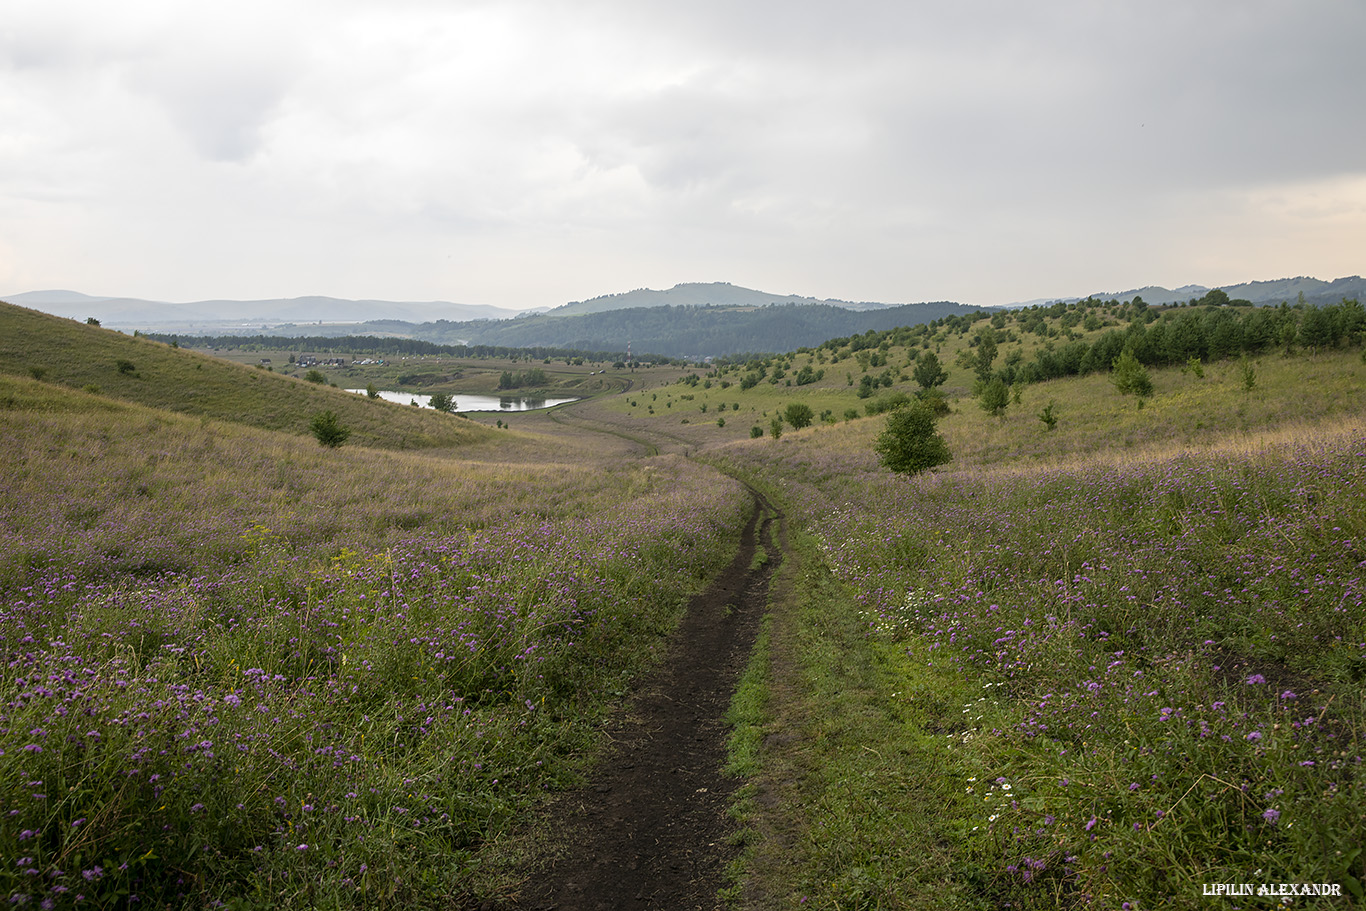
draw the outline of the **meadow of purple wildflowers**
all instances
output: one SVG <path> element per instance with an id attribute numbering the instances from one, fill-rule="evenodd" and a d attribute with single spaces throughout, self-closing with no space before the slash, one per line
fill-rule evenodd
<path id="1" fill-rule="evenodd" d="M 734 445 L 716 456 L 749 477 L 761 477 L 817 540 L 825 560 L 863 610 L 870 640 L 899 642 L 914 660 L 948 669 L 982 694 L 963 706 L 963 721 L 942 735 L 946 770 L 964 769 L 958 812 L 959 868 L 985 901 L 1009 907 L 1195 907 L 1201 882 L 1331 882 L 1356 898 L 1364 876 L 1358 839 L 1366 827 L 1362 733 L 1366 726 L 1366 435 L 1350 424 L 1230 447 L 1103 456 L 1063 466 L 1012 464 L 993 469 L 974 467 L 970 451 L 942 470 L 908 480 L 879 471 L 870 451 L 849 447 L 856 430 L 822 431 L 759 445 Z"/>
<path id="2" fill-rule="evenodd" d="M 39 907 L 206 906 L 239 900 L 271 907 L 334 905 L 419 908 L 443 903 L 470 872 L 472 852 L 547 789 L 571 777 L 601 715 L 672 627 L 688 593 L 729 558 L 747 501 L 738 485 L 675 456 L 624 466 L 583 463 L 515 466 L 351 449 L 323 452 L 312 441 L 167 415 L 1 377 L 0 442 L 7 459 L 0 496 L 0 886 L 13 902 Z"/>

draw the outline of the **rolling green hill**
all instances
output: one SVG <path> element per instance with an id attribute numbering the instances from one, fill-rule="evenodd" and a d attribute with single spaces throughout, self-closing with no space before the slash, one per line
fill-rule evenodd
<path id="1" fill-rule="evenodd" d="M 10 305 L 0 303 L 0 372 L 30 377 L 168 411 L 278 431 L 307 434 L 311 417 L 323 411 L 332 410 L 351 431 L 350 444 L 389 449 L 417 449 L 458 446 L 486 439 L 490 432 L 476 423 L 455 416 L 371 400 L 330 387 L 255 369 L 144 339 Z"/>
<path id="2" fill-rule="evenodd" d="M 936 302 L 858 311 L 822 303 L 782 303 L 756 307 L 667 305 L 613 310 L 575 315 L 537 314 L 504 321 L 440 322 L 417 325 L 387 323 L 381 327 L 363 323 L 353 329 L 361 333 L 381 330 L 438 343 L 522 347 L 544 346 L 594 351 L 624 351 L 673 357 L 714 357 L 751 352 L 788 352 L 801 347 L 818 345 L 829 338 L 923 323 L 950 316 L 967 314 L 983 309 L 950 302 Z"/>

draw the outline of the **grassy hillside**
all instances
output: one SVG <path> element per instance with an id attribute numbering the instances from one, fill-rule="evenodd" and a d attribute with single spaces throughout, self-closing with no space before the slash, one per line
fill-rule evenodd
<path id="1" fill-rule="evenodd" d="M 331 409 L 352 432 L 350 444 L 389 449 L 418 449 L 460 446 L 489 439 L 488 430 L 461 418 L 374 401 L 330 387 L 280 376 L 148 340 L 0 303 L 0 373 L 27 377 L 176 413 L 238 423 L 293 434 L 307 434 L 312 416 Z"/>
<path id="2" fill-rule="evenodd" d="M 937 387 L 955 411 L 975 418 L 948 422 L 1041 457 L 1073 449 L 1074 432 L 1012 440 L 996 431 L 1005 424 L 1043 430 L 1038 414 L 1053 401 L 1060 428 L 1110 432 L 1108 443 L 1132 446 L 1153 435 L 1147 428 L 1168 428 L 1183 442 L 1195 444 L 1230 433 L 1354 412 L 1360 382 L 1361 326 L 1335 344 L 1312 349 L 1291 339 L 1240 357 L 1183 356 L 1173 365 L 1148 367 L 1155 394 L 1141 399 L 1115 391 L 1105 357 L 1095 359 L 1107 369 L 1095 369 L 1074 381 L 1050 375 L 1082 360 L 1079 351 L 1102 348 L 1120 334 L 1132 333 L 1151 346 L 1169 321 L 1205 319 L 1221 326 L 1240 312 L 1234 308 L 1152 308 L 1141 311 L 1122 305 L 1072 306 L 937 320 L 929 324 L 838 339 L 788 354 L 700 367 L 678 381 L 666 384 L 648 378 L 610 403 L 603 416 L 623 426 L 682 436 L 707 445 L 772 435 L 775 417 L 783 433 L 795 429 L 785 416 L 789 406 L 809 407 L 815 424 L 823 426 L 863 419 L 922 391 L 915 372 L 931 353 L 942 366 L 946 380 Z M 972 362 L 988 329 L 997 339 L 989 375 L 1001 379 L 1009 398 L 998 418 L 981 410 L 979 371 Z M 1242 311 L 1275 317 L 1295 329 L 1310 310 Z"/>
<path id="3" fill-rule="evenodd" d="M 939 422 L 954 461 L 911 479 L 883 470 L 872 448 L 884 419 L 863 416 L 723 445 L 705 456 L 768 488 L 802 529 L 788 578 L 792 599 L 772 630 L 769 702 L 752 723 L 771 738 L 747 820 L 760 837 L 748 868 L 781 900 L 818 908 L 1206 907 L 1202 883 L 1326 883 L 1338 886 L 1344 903 L 1362 902 L 1366 871 L 1356 834 L 1366 828 L 1363 733 L 1366 729 L 1366 372 L 1359 346 L 1316 352 L 1278 350 L 1255 359 L 1152 369 L 1154 393 L 1143 401 L 1119 393 L 1105 373 L 1025 385 L 1001 417 L 979 408 L 965 367 L 950 372 L 951 412 Z M 687 432 L 675 410 L 733 396 L 744 415 L 802 400 L 832 410 L 859 399 L 842 377 L 800 389 L 762 382 L 751 388 L 668 390 L 674 409 L 630 420 Z M 972 341 L 970 332 L 936 341 L 950 361 Z M 1037 414 L 1051 400 L 1060 419 L 1050 431 Z"/>

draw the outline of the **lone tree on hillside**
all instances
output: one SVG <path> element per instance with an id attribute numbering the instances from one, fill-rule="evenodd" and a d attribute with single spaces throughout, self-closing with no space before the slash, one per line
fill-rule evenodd
<path id="1" fill-rule="evenodd" d="M 951 457 L 945 440 L 935 429 L 935 415 L 927 405 L 917 400 L 889 414 L 884 431 L 877 438 L 875 449 L 883 466 L 895 472 L 911 475 L 950 461 Z"/>
<path id="2" fill-rule="evenodd" d="M 794 429 L 801 429 L 810 425 L 813 421 L 815 416 L 811 407 L 804 403 L 791 403 L 786 407 L 784 415 L 788 423 L 792 425 Z"/>
<path id="3" fill-rule="evenodd" d="M 942 384 L 947 380 L 948 376 L 934 352 L 928 351 L 917 359 L 915 368 L 913 372 L 913 378 L 921 387 L 921 395 Z"/>
<path id="4" fill-rule="evenodd" d="M 1138 360 L 1131 349 L 1127 348 L 1113 361 L 1111 381 L 1121 394 L 1135 394 L 1141 400 L 1153 394 L 1153 384 L 1147 370 Z"/>
<path id="5" fill-rule="evenodd" d="M 979 404 L 982 409 L 995 416 L 1003 415 L 1010 402 L 1010 393 L 1003 380 L 1000 376 L 996 376 L 986 383 L 981 393 Z"/>
<path id="6" fill-rule="evenodd" d="M 330 448 L 336 448 L 341 446 L 349 436 L 351 431 L 341 425 L 337 415 L 332 411 L 328 410 L 315 415 L 310 424 L 310 428 L 314 435 L 321 445 Z"/>
<path id="7" fill-rule="evenodd" d="M 978 379 L 984 383 L 988 382 L 991 376 L 991 367 L 997 355 L 998 350 L 996 334 L 994 329 L 989 326 L 982 329 L 978 336 L 978 340 L 975 369 Z"/>

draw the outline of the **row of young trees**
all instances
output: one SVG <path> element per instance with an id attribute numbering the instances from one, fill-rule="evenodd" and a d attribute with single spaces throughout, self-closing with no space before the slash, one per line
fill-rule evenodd
<path id="1" fill-rule="evenodd" d="M 1300 307 L 1228 308 L 1176 309 L 1158 313 L 1149 309 L 1124 328 L 1104 332 L 1093 343 L 1078 339 L 1062 345 L 1045 345 L 1030 362 L 1003 365 L 1000 372 L 1006 384 L 1026 383 L 1111 369 L 1116 359 L 1127 350 L 1143 366 L 1183 365 L 1193 360 L 1211 361 L 1281 350 L 1291 353 L 1300 348 L 1313 352 L 1361 342 L 1366 334 L 1366 309 L 1355 299 L 1324 307 Z"/>
<path id="2" fill-rule="evenodd" d="M 533 368 L 529 370 L 515 373 L 508 371 L 502 371 L 497 388 L 504 390 L 544 386 L 549 382 L 547 375 L 541 368 Z"/>

